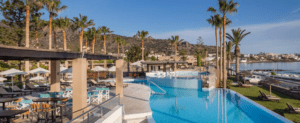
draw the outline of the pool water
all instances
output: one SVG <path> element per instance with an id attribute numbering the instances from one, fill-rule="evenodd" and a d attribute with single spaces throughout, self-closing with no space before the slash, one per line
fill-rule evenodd
<path id="1" fill-rule="evenodd" d="M 269 110 L 241 95 L 231 90 L 218 89 L 214 89 L 209 91 L 204 91 L 201 89 L 194 89 L 180 88 L 168 87 L 159 85 L 162 89 L 166 91 L 166 94 L 160 94 L 164 92 L 153 84 L 150 84 L 151 91 L 161 93 L 159 94 L 152 94 L 150 98 L 150 106 L 153 113 L 152 116 L 154 120 L 158 123 L 197 123 L 201 122 L 206 123 L 259 123 L 273 122 L 276 123 L 291 122 L 290 121 L 275 113 Z M 148 80 L 139 81 L 136 83 L 143 83 L 149 86 Z"/>

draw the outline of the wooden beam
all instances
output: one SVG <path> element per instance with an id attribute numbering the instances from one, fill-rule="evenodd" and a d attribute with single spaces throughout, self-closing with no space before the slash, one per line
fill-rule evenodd
<path id="1" fill-rule="evenodd" d="M 0 45 L 0 60 L 22 60 L 26 59 L 31 60 L 70 60 L 78 58 L 82 58 L 82 53 L 74 52 L 58 51 L 41 49 L 37 49 L 21 47 L 17 47 Z M 124 58 L 120 56 L 116 56 L 101 54 L 93 54 L 85 53 L 83 57 L 89 60 L 95 60 L 114 59 L 121 59 Z"/>

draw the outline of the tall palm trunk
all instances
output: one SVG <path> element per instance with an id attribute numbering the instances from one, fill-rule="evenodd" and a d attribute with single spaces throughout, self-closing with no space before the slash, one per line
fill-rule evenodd
<path id="1" fill-rule="evenodd" d="M 56 35 L 56 31 L 55 30 L 53 31 L 54 35 L 54 49 L 58 48 L 57 47 Z"/>
<path id="2" fill-rule="evenodd" d="M 228 58 L 228 67 L 230 70 L 230 66 L 231 56 L 229 51 Z M 230 76 L 229 77 L 232 75 L 230 74 L 229 73 Z"/>
<path id="3" fill-rule="evenodd" d="M 222 46 L 223 46 L 222 39 L 222 32 L 221 27 L 219 32 L 220 38 L 220 65 L 219 63 L 220 67 L 220 81 L 223 80 L 223 73 L 222 75 L 223 71 L 222 72 L 223 65 L 222 67 L 223 59 L 222 61 L 223 57 L 223 53 Z"/>
<path id="4" fill-rule="evenodd" d="M 236 77 L 237 83 L 239 80 L 238 74 L 239 72 L 239 55 L 236 55 Z"/>
<path id="5" fill-rule="evenodd" d="M 124 45 L 122 45 L 122 50 L 124 55 L 125 54 L 124 49 Z"/>
<path id="6" fill-rule="evenodd" d="M 104 51 L 105 56 L 106 54 L 106 41 L 105 37 L 106 39 L 105 35 L 106 34 L 103 35 L 104 39 L 103 45 Z M 107 68 L 107 62 L 108 61 L 104 60 L 104 68 Z"/>
<path id="7" fill-rule="evenodd" d="M 176 44 L 174 44 L 174 47 L 175 47 L 174 49 L 175 49 L 174 61 L 176 61 L 176 57 L 177 57 L 177 45 Z M 176 43 L 176 42 L 175 42 Z"/>
<path id="8" fill-rule="evenodd" d="M 81 27 L 80 38 L 80 52 L 82 52 L 83 40 L 83 29 Z"/>
<path id="9" fill-rule="evenodd" d="M 215 31 L 216 41 L 216 53 L 217 51 L 216 56 L 216 62 L 217 70 L 219 70 L 219 65 L 218 62 L 219 64 L 218 59 L 219 55 L 218 44 L 218 40 L 217 33 L 218 29 L 219 28 L 215 27 Z M 219 74 L 218 77 L 220 77 Z"/>
<path id="10" fill-rule="evenodd" d="M 35 48 L 39 49 L 39 44 L 38 35 L 38 31 L 36 29 L 36 39 L 37 47 Z"/>
<path id="11" fill-rule="evenodd" d="M 88 40 L 86 38 L 86 53 L 87 51 L 87 47 L 88 49 L 87 44 Z"/>
<path id="12" fill-rule="evenodd" d="M 94 53 L 95 41 L 95 36 L 92 42 L 92 53 Z"/>
<path id="13" fill-rule="evenodd" d="M 144 60 L 144 39 L 142 39 L 142 60 Z"/>
<path id="14" fill-rule="evenodd" d="M 30 41 L 29 36 L 29 19 L 30 9 L 29 5 L 26 5 L 26 38 L 25 47 L 29 47 L 29 41 L 30 43 L 29 39 Z"/>
<path id="15" fill-rule="evenodd" d="M 49 19 L 49 48 L 51 51 L 52 47 L 52 15 L 50 12 Z M 49 66 L 49 68 L 50 68 L 50 67 Z"/>
<path id="16" fill-rule="evenodd" d="M 223 49 L 224 53 L 224 63 L 223 66 L 224 66 L 223 70 L 224 68 L 223 72 L 224 76 L 223 75 L 224 88 L 226 88 L 227 75 L 226 64 L 226 25 L 225 27 L 226 23 L 226 17 L 224 13 L 223 18 L 223 45 L 224 51 Z"/>
<path id="17" fill-rule="evenodd" d="M 28 48 L 30 43 L 29 34 L 29 20 L 30 8 L 28 4 L 28 0 L 27 2 L 26 9 L 26 36 L 25 47 L 27 47 Z M 25 60 L 25 72 L 28 72 L 29 70 L 29 60 Z"/>
<path id="18" fill-rule="evenodd" d="M 68 50 L 67 49 L 66 34 L 64 29 L 63 31 L 63 35 L 64 41 L 64 51 Z"/>
<path id="19" fill-rule="evenodd" d="M 119 54 L 119 44 L 117 44 L 118 52 L 118 56 Z"/>

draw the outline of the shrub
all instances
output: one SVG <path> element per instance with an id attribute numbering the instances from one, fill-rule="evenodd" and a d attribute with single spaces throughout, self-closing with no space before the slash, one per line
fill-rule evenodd
<path id="1" fill-rule="evenodd" d="M 276 73 L 275 72 L 271 72 L 271 75 L 276 75 Z"/>

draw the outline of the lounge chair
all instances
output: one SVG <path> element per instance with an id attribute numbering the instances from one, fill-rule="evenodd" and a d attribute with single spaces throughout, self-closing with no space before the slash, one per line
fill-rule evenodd
<path id="1" fill-rule="evenodd" d="M 11 88 L 13 92 L 23 92 L 24 95 L 28 94 L 26 93 L 32 94 L 32 90 L 23 90 L 16 86 L 11 86 L 13 87 L 9 87 Z"/>
<path id="2" fill-rule="evenodd" d="M 0 87 L 0 96 L 3 97 L 3 95 L 11 95 L 12 97 L 13 98 L 15 97 L 13 96 L 18 96 L 22 95 L 22 92 L 8 92 L 2 87 Z"/>
<path id="3" fill-rule="evenodd" d="M 42 87 L 36 87 L 32 84 L 30 83 L 26 83 L 26 87 L 30 89 L 30 90 L 37 91 L 46 90 L 48 88 Z"/>
<path id="4" fill-rule="evenodd" d="M 238 86 L 241 87 L 243 87 L 248 88 L 246 87 L 250 88 L 252 86 L 249 84 L 243 84 L 240 82 L 238 82 Z"/>
<path id="5" fill-rule="evenodd" d="M 38 87 L 41 87 L 45 88 L 50 89 L 50 87 L 46 85 L 45 86 L 42 82 L 38 82 L 36 83 L 40 86 Z"/>
<path id="6" fill-rule="evenodd" d="M 296 114 L 300 113 L 300 108 L 295 108 L 291 105 L 287 103 L 286 103 L 288 107 L 289 108 L 284 109 L 290 113 L 298 113 Z"/>
<path id="7" fill-rule="evenodd" d="M 260 91 L 259 91 L 261 95 L 257 97 L 260 99 L 264 101 L 275 101 L 280 102 L 278 101 L 282 99 L 275 96 L 266 95 L 266 94 Z"/>
<path id="8" fill-rule="evenodd" d="M 100 86 L 101 84 L 102 83 L 97 83 L 95 80 L 91 79 L 87 81 L 89 82 L 87 83 L 89 83 L 93 86 Z"/>

